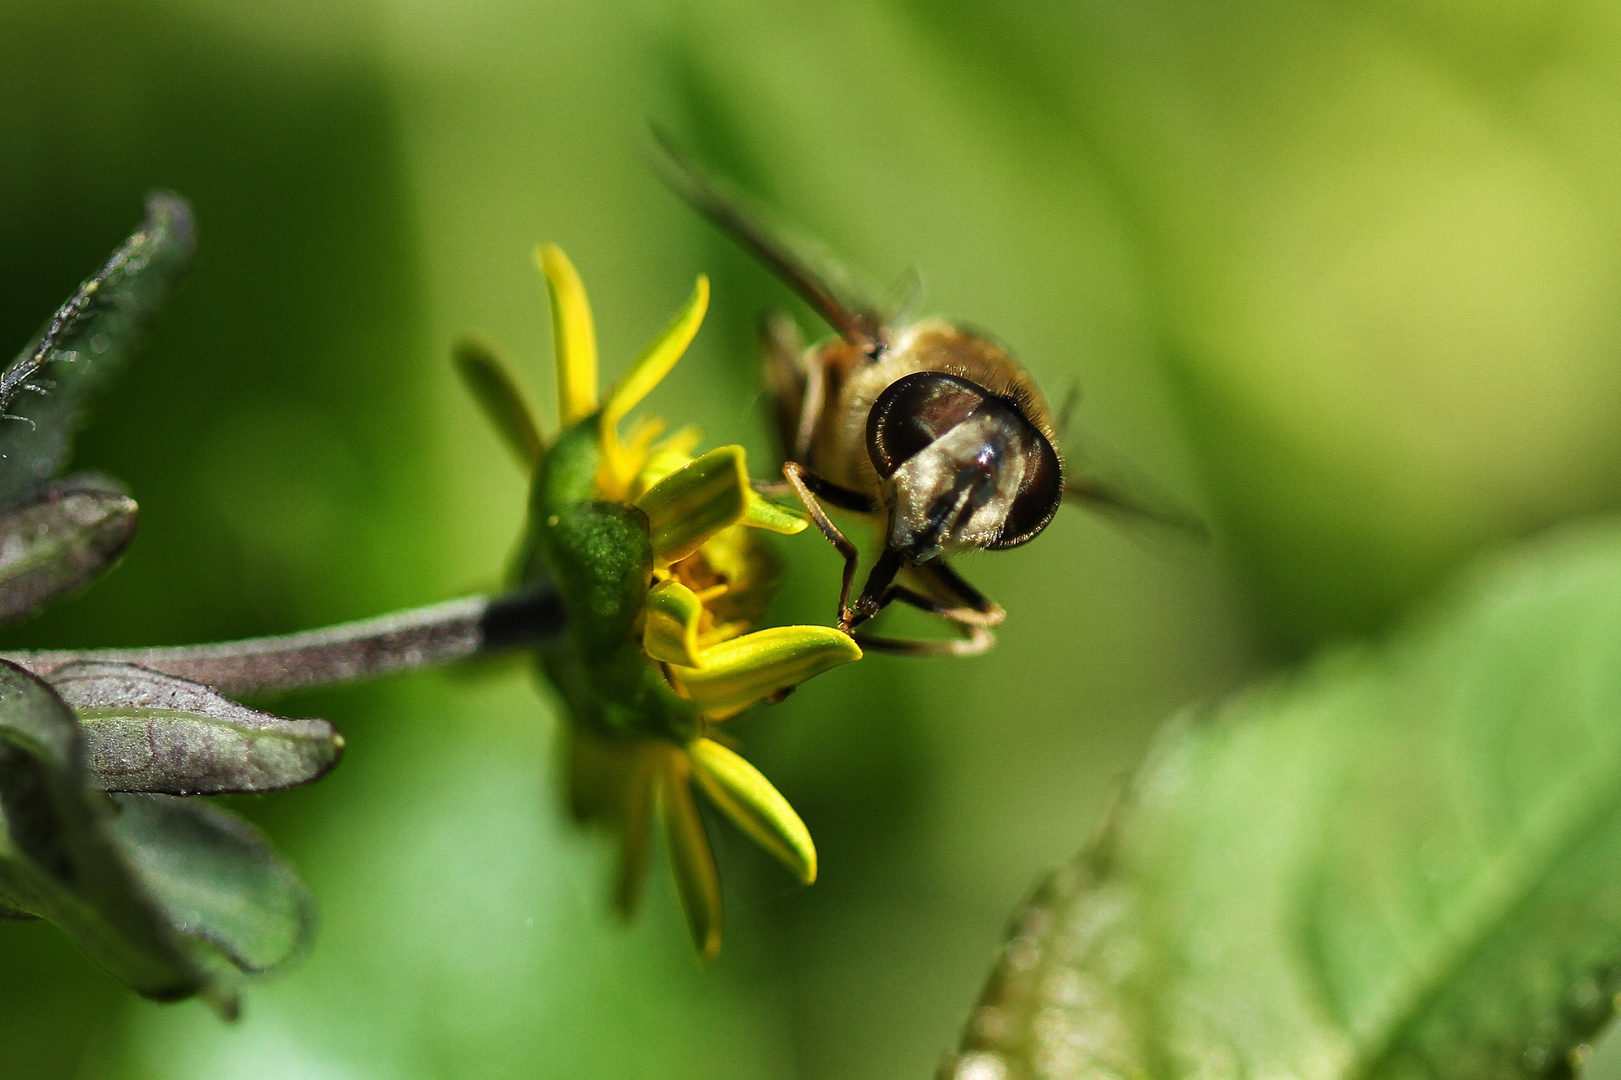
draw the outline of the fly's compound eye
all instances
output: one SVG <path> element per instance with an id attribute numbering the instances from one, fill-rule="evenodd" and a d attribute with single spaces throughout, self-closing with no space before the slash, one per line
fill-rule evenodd
<path id="1" fill-rule="evenodd" d="M 917 372 L 896 380 L 885 389 L 869 411 L 867 429 L 869 455 L 879 477 L 888 480 L 906 462 L 963 422 L 990 398 L 988 391 L 969 380 L 935 372 Z"/>
<path id="2" fill-rule="evenodd" d="M 1063 498 L 1063 485 L 1060 461 L 1051 443 L 1030 425 L 1024 450 L 1025 467 L 1018 491 L 1012 500 L 1000 534 L 987 548 L 993 550 L 1012 548 L 1027 542 L 1043 531 L 1057 513 Z"/>

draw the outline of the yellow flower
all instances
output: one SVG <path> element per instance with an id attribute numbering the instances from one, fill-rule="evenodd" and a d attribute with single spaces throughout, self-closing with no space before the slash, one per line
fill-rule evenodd
<path id="1" fill-rule="evenodd" d="M 520 461 L 533 471 L 529 525 L 516 570 L 520 583 L 555 586 L 568 615 L 570 634 L 540 651 L 541 669 L 562 703 L 571 805 L 578 820 L 608 825 L 622 840 L 618 904 L 628 915 L 638 898 L 655 817 L 662 817 L 676 883 L 698 951 L 707 960 L 720 948 L 722 914 L 719 879 L 693 788 L 807 884 L 816 878 L 816 853 L 807 829 L 782 795 L 727 743 L 718 725 L 761 701 L 778 699 L 802 681 L 862 655 L 850 637 L 829 626 L 788 626 L 753 630 L 774 591 L 775 566 L 757 531 L 797 534 L 808 524 L 798 512 L 767 502 L 751 489 L 743 447 L 733 445 L 692 456 L 701 436 L 690 427 L 661 440 L 665 425 L 655 417 L 638 419 L 621 435 L 621 424 L 682 356 L 704 319 L 709 283 L 701 276 L 690 299 L 605 397 L 599 398 L 595 331 L 585 290 L 560 249 L 542 245 L 535 258 L 549 285 L 556 344 L 560 433 L 547 444 L 511 373 L 489 345 L 472 339 L 459 344 L 456 358 L 464 379 Z"/>

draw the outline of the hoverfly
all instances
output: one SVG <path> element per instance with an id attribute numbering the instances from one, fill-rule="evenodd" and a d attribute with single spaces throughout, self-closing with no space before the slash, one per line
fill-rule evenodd
<path id="1" fill-rule="evenodd" d="M 679 195 L 773 271 L 828 322 L 838 336 L 805 349 L 793 320 L 781 311 L 766 319 L 762 334 L 766 386 L 775 400 L 786 484 L 757 484 L 765 494 L 794 494 L 844 561 L 837 625 L 867 648 L 910 655 L 975 655 L 989 648 L 1006 613 L 953 570 L 948 560 L 971 551 L 1016 548 L 1042 533 L 1066 498 L 1105 511 L 1122 511 L 1201 535 L 1204 523 L 1162 498 L 1135 498 L 1117 484 L 1069 473 L 1058 448 L 1065 417 L 1056 417 L 1039 387 L 1007 349 L 982 333 L 936 317 L 901 322 L 855 296 L 835 268 L 824 271 L 772 232 L 655 130 L 660 170 Z M 856 629 L 896 601 L 949 621 L 963 636 L 946 640 L 901 640 L 854 633 Z M 828 516 L 826 505 L 868 518 L 882 530 L 883 548 L 852 603 L 859 551 Z"/>

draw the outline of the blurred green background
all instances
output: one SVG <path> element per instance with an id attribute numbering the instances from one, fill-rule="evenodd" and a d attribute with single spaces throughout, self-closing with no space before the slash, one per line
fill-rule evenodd
<path id="1" fill-rule="evenodd" d="M 1207 514 L 1219 536 L 1209 551 L 1124 533 L 1069 512 L 1032 546 L 965 567 L 1012 614 L 995 652 L 969 662 L 871 659 L 818 680 L 742 728 L 748 750 L 806 817 L 821 851 L 823 879 L 803 890 L 731 831 L 717 829 L 730 920 L 720 961 L 700 971 L 666 884 L 629 929 L 607 915 L 608 849 L 567 823 L 551 761 L 553 719 L 518 662 L 281 700 L 281 712 L 332 717 L 350 740 L 346 763 L 316 788 L 240 803 L 302 868 L 323 909 L 320 937 L 308 961 L 250 994 L 244 1021 L 225 1027 L 200 1005 L 137 1002 L 48 925 L 0 925 L 0 1076 L 22 1078 L 925 1077 L 954 1040 L 1014 905 L 1038 874 L 1079 847 L 1162 719 L 1336 636 L 1370 634 L 1469 553 L 1621 497 L 1621 8 L 1588 0 L 1018 4 L 901 1 L 600 4 L 426 0 L 250 5 L 219 0 L 3 0 L 0 20 L 0 341 L 21 343 L 136 222 L 145 190 L 170 186 L 195 203 L 202 254 L 165 320 L 81 439 L 76 462 L 126 479 L 143 506 L 140 539 L 110 580 L 3 638 L 8 646 L 167 643 L 290 630 L 491 588 L 520 526 L 523 482 L 450 376 L 448 342 L 476 326 L 515 351 L 550 408 L 549 318 L 528 251 L 543 238 L 565 246 L 590 288 L 611 378 L 707 270 L 716 303 L 692 353 L 650 404 L 768 460 L 752 342 L 755 314 L 783 292 L 660 188 L 644 161 L 648 117 L 882 281 L 915 264 L 929 283 L 929 309 L 992 328 L 1056 396 L 1081 385 L 1080 423 Z M 794 561 L 780 617 L 826 621 L 837 561 L 813 535 L 783 541 Z"/>

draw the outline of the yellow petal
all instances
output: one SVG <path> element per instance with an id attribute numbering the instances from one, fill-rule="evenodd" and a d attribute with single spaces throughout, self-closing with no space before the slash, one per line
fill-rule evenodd
<path id="1" fill-rule="evenodd" d="M 707 797 L 747 834 L 783 863 L 805 884 L 813 883 L 817 874 L 817 855 L 808 829 L 789 803 L 762 774 L 738 754 L 713 740 L 700 738 L 688 747 L 694 773 Z"/>
<path id="2" fill-rule="evenodd" d="M 630 431 L 623 441 L 628 456 L 637 460 L 645 460 L 651 446 L 663 431 L 666 425 L 664 419 L 654 416 L 643 416 L 632 424 Z"/>
<path id="3" fill-rule="evenodd" d="M 643 352 L 613 390 L 604 408 L 604 425 L 615 424 L 625 416 L 651 392 L 680 359 L 696 334 L 706 313 L 709 296 L 709 283 L 706 276 L 700 275 L 697 279 L 694 291 L 686 303 Z"/>
<path id="4" fill-rule="evenodd" d="M 698 632 L 703 606 L 699 597 L 689 588 L 678 581 L 671 579 L 657 584 L 648 593 L 642 646 L 648 655 L 661 662 L 695 668 L 701 666 Z"/>
<path id="5" fill-rule="evenodd" d="M 617 424 L 657 386 L 679 360 L 698 331 L 706 312 L 709 296 L 709 284 L 706 276 L 699 275 L 692 295 L 683 307 L 638 358 L 610 394 L 600 416 L 603 457 L 603 487 L 616 494 L 624 492 L 639 469 L 639 463 L 630 460 L 618 439 Z"/>
<path id="6" fill-rule="evenodd" d="M 793 687 L 825 671 L 861 658 L 861 650 L 847 634 L 825 626 L 784 626 L 762 630 L 711 646 L 702 652 L 703 668 L 672 673 L 686 694 L 713 717 L 724 717 L 740 711 L 753 703 Z"/>
<path id="7" fill-rule="evenodd" d="M 667 566 L 691 555 L 712 535 L 742 520 L 747 508 L 747 496 L 750 490 L 743 447 L 727 446 L 713 450 L 660 480 L 635 502 L 647 514 L 656 563 Z"/>
<path id="8" fill-rule="evenodd" d="M 476 335 L 467 335 L 453 345 L 454 363 L 463 382 L 510 450 L 525 469 L 533 469 L 544 449 L 544 443 L 520 382 L 505 359 L 493 344 Z"/>
<path id="9" fill-rule="evenodd" d="M 657 755 L 644 749 L 638 749 L 631 783 L 627 786 L 623 808 L 621 861 L 615 899 L 617 910 L 627 919 L 633 915 L 639 903 L 648 864 L 649 848 L 654 791 L 657 783 Z"/>
<path id="10" fill-rule="evenodd" d="M 663 785 L 663 814 L 673 870 L 679 894 L 694 942 L 703 961 L 708 962 L 716 955 L 721 945 L 722 904 L 719 878 L 712 850 L 702 820 L 694 803 L 689 783 L 689 764 L 685 753 L 671 753 Z"/>
<path id="11" fill-rule="evenodd" d="M 785 535 L 794 535 L 804 530 L 809 524 L 808 517 L 797 511 L 769 502 L 751 489 L 748 493 L 747 508 L 741 524 Z"/>
<path id="12" fill-rule="evenodd" d="M 535 261 L 548 282 L 552 311 L 558 384 L 558 400 L 562 426 L 567 427 L 596 411 L 598 399 L 598 359 L 594 325 L 586 292 L 576 270 L 561 250 L 554 245 L 544 244 L 536 248 Z"/>
<path id="13" fill-rule="evenodd" d="M 689 458 L 692 452 L 702 440 L 702 431 L 697 425 L 688 425 L 679 429 L 653 448 L 653 454 L 669 451 Z"/>
<path id="14" fill-rule="evenodd" d="M 636 478 L 636 491 L 643 494 L 662 479 L 693 461 L 692 451 L 702 439 L 702 432 L 695 426 L 689 426 L 679 430 L 668 438 L 652 446 Z"/>

